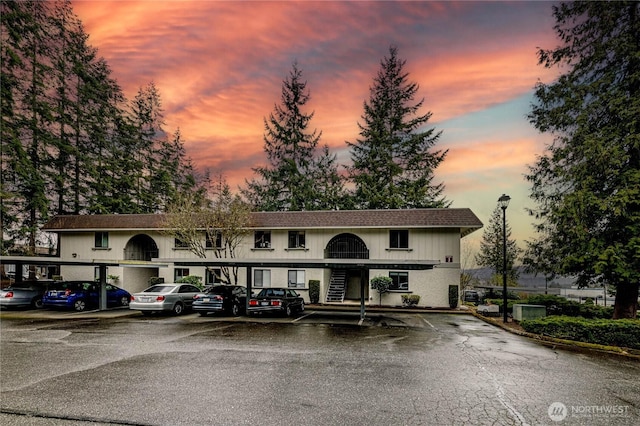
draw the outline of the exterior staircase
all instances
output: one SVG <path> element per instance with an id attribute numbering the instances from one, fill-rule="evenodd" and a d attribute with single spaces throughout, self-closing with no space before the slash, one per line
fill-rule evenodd
<path id="1" fill-rule="evenodd" d="M 330 279 L 329 286 L 326 297 L 326 302 L 343 302 L 346 292 L 347 274 L 347 270 L 334 269 L 336 270 L 332 270 Z"/>

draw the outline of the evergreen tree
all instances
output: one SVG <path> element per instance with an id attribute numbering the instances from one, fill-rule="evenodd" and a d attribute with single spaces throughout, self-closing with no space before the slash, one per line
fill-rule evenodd
<path id="1" fill-rule="evenodd" d="M 484 230 L 479 252 L 476 254 L 475 261 L 479 266 L 492 268 L 495 276 L 501 276 L 503 272 L 504 258 L 504 238 L 502 210 L 500 207 L 496 207 L 491 216 L 488 226 Z M 506 269 L 508 281 L 512 283 L 516 282 L 519 275 L 518 270 L 514 266 L 522 250 L 517 246 L 516 241 L 511 239 L 511 228 L 507 220 L 506 225 Z"/>
<path id="2" fill-rule="evenodd" d="M 302 110 L 310 99 L 306 81 L 302 81 L 302 73 L 295 62 L 288 77 L 284 80 L 282 88 L 281 104 L 274 107 L 274 111 L 265 121 L 264 148 L 270 165 L 252 169 L 259 177 L 246 182 L 247 186 L 242 192 L 256 210 L 271 211 L 289 210 L 296 211 L 313 209 L 319 196 L 313 177 L 313 165 L 315 151 L 322 132 L 308 132 L 309 124 L 314 114 Z"/>
<path id="3" fill-rule="evenodd" d="M 337 157 L 335 154 L 331 154 L 328 146 L 324 145 L 319 156 L 313 160 L 310 175 L 314 183 L 314 188 L 315 196 L 311 201 L 311 209 L 316 210 L 332 210 L 347 209 L 351 208 L 351 201 L 344 188 L 344 180 L 338 170 Z"/>
<path id="4" fill-rule="evenodd" d="M 358 208 L 373 209 L 421 208 L 426 207 L 447 207 L 450 203 L 443 198 L 444 184 L 433 184 L 434 171 L 445 158 L 447 151 L 431 151 L 437 142 L 441 134 L 433 129 L 422 130 L 433 114 L 417 115 L 425 100 L 413 103 L 418 90 L 418 85 L 408 81 L 408 73 L 404 72 L 405 61 L 398 58 L 397 48 L 391 47 L 388 55 L 381 63 L 381 67 L 370 90 L 370 100 L 364 103 L 363 124 L 358 123 L 360 130 L 360 137 L 355 143 L 347 142 L 351 150 L 352 165 L 349 169 L 349 176 L 355 186 L 354 203 Z"/>
<path id="5" fill-rule="evenodd" d="M 564 73 L 552 84 L 537 83 L 535 101 L 529 119 L 539 131 L 552 133 L 554 139 L 530 169 L 527 178 L 531 185 L 531 196 L 538 206 L 530 211 L 538 220 L 539 238 L 531 242 L 537 258 L 557 259 L 558 263 L 550 272 L 577 276 L 580 284 L 600 283 L 616 286 L 614 318 L 636 318 L 640 278 L 640 136 L 640 3 L 635 1 L 603 2 L 578 1 L 554 6 L 555 30 L 563 45 L 554 49 L 538 51 L 540 63 L 546 67 L 561 66 Z M 536 262 L 543 267 L 551 262 Z"/>

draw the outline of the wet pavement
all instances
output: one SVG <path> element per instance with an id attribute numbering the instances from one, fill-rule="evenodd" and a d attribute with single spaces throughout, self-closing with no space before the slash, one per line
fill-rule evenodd
<path id="1" fill-rule="evenodd" d="M 123 310 L 96 314 L 55 313 L 57 318 L 2 312 L 0 327 L 1 385 L 0 422 L 4 425 L 62 425 L 95 424 L 172 425 L 300 424 L 307 425 L 506 425 L 588 424 L 640 425 L 640 361 L 607 354 L 569 351 L 541 345 L 533 340 L 512 334 L 469 315 L 434 313 L 370 312 L 362 322 L 358 312 L 309 310 L 297 318 L 262 317 L 254 318 L 201 317 L 197 315 L 144 317 Z"/>

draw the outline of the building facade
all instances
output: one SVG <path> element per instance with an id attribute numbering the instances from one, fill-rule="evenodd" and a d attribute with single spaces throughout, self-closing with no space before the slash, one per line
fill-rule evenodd
<path id="1" fill-rule="evenodd" d="M 226 269 L 241 286 L 250 283 L 253 290 L 265 287 L 293 287 L 309 302 L 309 281 L 320 281 L 320 303 L 348 303 L 360 301 L 362 296 L 369 305 L 402 305 L 402 294 L 420 295 L 418 307 L 445 307 L 449 305 L 448 296 L 449 286 L 458 286 L 460 281 L 460 244 L 462 238 L 483 226 L 470 209 L 409 209 L 403 210 L 313 211 L 307 212 L 257 212 L 252 214 L 251 224 L 237 249 L 235 258 L 224 258 L 220 249 L 221 241 L 207 241 L 203 230 L 202 240 L 207 249 L 207 259 L 198 258 L 181 242 L 165 229 L 165 216 L 160 214 L 59 216 L 52 219 L 43 230 L 58 234 L 59 256 L 62 260 L 114 262 L 107 270 L 109 281 L 132 292 L 144 290 L 154 278 L 172 282 L 187 276 L 199 276 L 205 286 L 223 281 Z M 61 265 L 62 279 L 77 279 L 98 278 L 98 268 L 91 266 Z M 389 292 L 381 296 L 369 287 L 370 280 L 377 276 L 389 276 L 393 283 Z"/>

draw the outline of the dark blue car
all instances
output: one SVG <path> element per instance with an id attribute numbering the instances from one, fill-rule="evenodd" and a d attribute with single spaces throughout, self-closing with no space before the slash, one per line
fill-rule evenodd
<path id="1" fill-rule="evenodd" d="M 89 307 L 97 308 L 99 305 L 99 283 L 92 281 L 59 281 L 50 284 L 44 294 L 42 300 L 44 307 L 54 307 L 72 309 L 76 311 L 83 311 Z M 131 297 L 129 292 L 113 285 L 107 283 L 106 287 L 107 299 L 107 306 L 128 306 Z"/>

